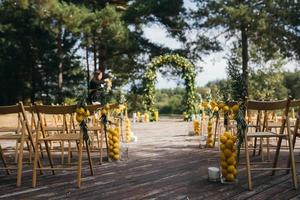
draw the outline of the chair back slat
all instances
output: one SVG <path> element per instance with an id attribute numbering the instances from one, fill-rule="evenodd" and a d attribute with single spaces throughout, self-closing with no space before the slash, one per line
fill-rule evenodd
<path id="1" fill-rule="evenodd" d="M 0 113 L 1 115 L 8 114 L 13 114 L 20 113 L 21 111 L 19 105 L 11 105 L 9 106 L 0 106 Z"/>
<path id="2" fill-rule="evenodd" d="M 46 114 L 63 114 L 61 115 L 67 114 L 71 114 L 75 112 L 77 106 L 75 105 L 70 105 L 66 106 L 62 105 L 35 105 L 35 111 L 39 113 Z"/>
<path id="3" fill-rule="evenodd" d="M 239 103 L 235 101 L 230 101 L 232 102 L 227 102 L 226 105 L 229 105 L 227 106 L 231 107 L 235 105 L 238 105 Z"/>
<path id="4" fill-rule="evenodd" d="M 296 99 L 298 100 L 292 100 L 290 103 L 290 107 L 299 107 L 300 109 L 300 99 Z"/>
<path id="5" fill-rule="evenodd" d="M 99 104 L 100 105 L 89 105 L 85 106 L 86 109 L 90 111 L 90 113 L 92 113 L 96 111 L 97 109 L 101 109 L 103 106 Z"/>
<path id="6" fill-rule="evenodd" d="M 252 110 L 281 110 L 287 108 L 288 104 L 288 100 L 274 101 L 256 101 L 251 100 L 247 101 L 247 109 Z"/>

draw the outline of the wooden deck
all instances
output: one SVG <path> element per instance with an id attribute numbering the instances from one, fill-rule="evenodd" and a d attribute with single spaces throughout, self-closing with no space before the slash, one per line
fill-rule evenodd
<path id="1" fill-rule="evenodd" d="M 199 142 L 196 137 L 191 136 L 187 136 L 188 131 L 192 129 L 192 125 L 185 122 L 181 122 L 174 120 L 164 120 L 160 122 L 144 124 L 140 123 L 132 125 L 133 131 L 138 137 L 138 142 L 129 145 L 129 160 L 111 163 L 106 162 L 102 165 L 98 165 L 98 159 L 95 157 L 99 154 L 93 153 L 94 157 L 95 175 L 90 177 L 88 165 L 84 165 L 82 186 L 79 190 L 76 186 L 76 172 L 70 171 L 57 172 L 56 175 L 47 174 L 38 176 L 38 188 L 31 188 L 31 171 L 28 169 L 24 174 L 21 188 L 15 188 L 15 175 L 6 176 L 1 171 L 0 178 L 0 199 L 93 199 L 117 200 L 142 199 L 192 199 L 272 199 L 300 199 L 300 189 L 293 191 L 290 176 L 283 173 L 279 173 L 275 176 L 270 176 L 268 172 L 257 172 L 253 174 L 254 187 L 254 191 L 248 191 L 246 182 L 245 171 L 242 165 L 239 169 L 238 184 L 225 184 L 210 182 L 207 181 L 207 167 L 212 164 L 212 160 L 218 158 L 218 153 L 217 149 L 199 149 Z M 300 183 L 300 165 L 297 163 L 298 173 L 298 180 Z M 300 160 L 299 152 L 296 152 L 297 160 Z"/>

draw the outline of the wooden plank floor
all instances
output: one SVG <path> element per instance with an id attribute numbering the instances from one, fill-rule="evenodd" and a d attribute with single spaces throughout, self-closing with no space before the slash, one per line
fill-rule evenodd
<path id="1" fill-rule="evenodd" d="M 248 191 L 247 188 L 244 166 L 239 167 L 238 184 L 225 184 L 210 182 L 207 181 L 207 168 L 219 155 L 217 149 L 199 149 L 199 142 L 197 137 L 187 136 L 188 131 L 192 129 L 191 123 L 181 122 L 178 120 L 163 120 L 156 123 L 140 123 L 132 125 L 133 131 L 138 138 L 138 142 L 129 145 L 129 160 L 111 163 L 106 162 L 102 165 L 98 165 L 97 153 L 93 154 L 94 158 L 95 176 L 89 176 L 89 169 L 85 162 L 83 173 L 82 186 L 79 190 L 76 186 L 76 171 L 69 171 L 57 172 L 56 176 L 49 173 L 43 175 L 38 175 L 38 187 L 34 188 L 31 187 L 31 173 L 30 168 L 25 171 L 21 188 L 15 188 L 15 175 L 6 176 L 1 171 L 0 178 L 0 199 L 104 199 L 115 200 L 156 199 L 236 199 L 300 199 L 300 189 L 296 190 L 292 189 L 290 176 L 283 173 L 279 173 L 271 177 L 269 172 L 257 172 L 253 174 L 254 184 L 254 191 Z M 296 152 L 297 160 L 300 160 L 299 152 Z M 300 165 L 297 164 L 298 172 L 300 171 Z M 300 175 L 298 174 L 298 180 L 300 183 Z"/>

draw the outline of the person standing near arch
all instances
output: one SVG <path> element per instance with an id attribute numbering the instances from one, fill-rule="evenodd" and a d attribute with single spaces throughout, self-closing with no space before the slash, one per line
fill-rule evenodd
<path id="1" fill-rule="evenodd" d="M 89 86 L 88 99 L 90 103 L 95 104 L 100 104 L 104 105 L 106 102 L 105 92 L 106 90 L 106 85 L 107 85 L 105 80 L 103 80 L 103 75 L 101 71 L 100 70 L 96 70 L 93 75 L 93 77 L 90 82 Z"/>

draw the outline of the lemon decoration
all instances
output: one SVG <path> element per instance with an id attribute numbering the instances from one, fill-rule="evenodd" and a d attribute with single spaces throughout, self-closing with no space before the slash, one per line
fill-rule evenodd
<path id="1" fill-rule="evenodd" d="M 108 135 L 109 145 L 108 150 L 109 148 L 109 155 L 110 159 L 115 160 L 119 160 L 120 156 L 119 155 L 120 150 L 119 139 L 120 132 L 119 128 L 113 128 L 109 127 L 107 131 L 108 131 Z"/>
<path id="2" fill-rule="evenodd" d="M 208 148 L 212 148 L 213 146 L 213 139 L 212 128 L 212 124 L 211 120 L 208 121 L 207 132 L 207 141 L 206 145 Z"/>
<path id="3" fill-rule="evenodd" d="M 236 179 L 237 171 L 236 167 L 237 161 L 236 162 L 237 158 L 236 149 L 237 149 L 235 144 L 236 140 L 236 136 L 229 132 L 224 132 L 220 137 L 220 142 L 221 142 L 220 146 L 221 154 L 220 152 L 220 157 L 222 172 L 222 176 L 226 181 L 231 182 L 235 180 Z"/>
<path id="4" fill-rule="evenodd" d="M 199 119 L 198 121 L 197 119 L 193 121 L 194 133 L 196 135 L 200 135 L 200 124 Z"/>

